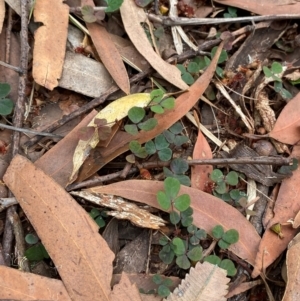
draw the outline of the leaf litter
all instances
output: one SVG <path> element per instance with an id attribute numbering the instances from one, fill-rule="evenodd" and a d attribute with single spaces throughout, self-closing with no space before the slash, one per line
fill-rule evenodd
<path id="1" fill-rule="evenodd" d="M 7 187 L 0 188 L 1 198 L 6 198 L 10 189 L 19 204 L 18 215 L 23 219 L 13 221 L 18 257 L 11 252 L 13 245 L 8 239 L 9 225 L 5 223 L 0 263 L 8 265 L 16 259 L 19 269 L 25 269 L 26 252 L 32 248 L 28 244 L 21 246 L 28 234 L 35 235 L 50 259 L 43 261 L 45 265 L 54 264 L 58 274 L 48 278 L 2 266 L 0 276 L 3 287 L 0 299 L 22 299 L 73 300 L 164 300 L 223 300 L 235 294 L 244 295 L 245 300 L 260 298 L 273 300 L 277 282 L 286 278 L 274 273 L 275 269 L 287 266 L 286 291 L 281 289 L 276 299 L 291 300 L 299 293 L 297 288 L 299 268 L 296 259 L 299 255 L 297 229 L 299 225 L 298 170 L 294 160 L 293 166 L 258 165 L 267 151 L 258 149 L 252 156 L 254 167 L 263 173 L 253 171 L 249 164 L 226 164 L 227 158 L 243 158 L 246 149 L 268 138 L 274 144 L 276 155 L 299 159 L 299 66 L 298 61 L 299 37 L 298 28 L 285 21 L 271 23 L 266 11 L 278 20 L 300 18 L 294 13 L 299 5 L 298 1 L 216 1 L 213 9 L 209 0 L 204 4 L 186 0 L 178 2 L 176 15 L 169 19 L 165 17 L 169 8 L 166 3 L 159 2 L 157 7 L 129 0 L 108 2 L 108 7 L 94 11 L 94 0 L 60 2 L 37 1 L 31 12 L 41 25 L 34 33 L 34 47 L 27 85 L 19 85 L 20 97 L 28 96 L 24 127 L 47 131 L 46 124 L 61 124 L 74 119 L 56 134 L 56 139 L 43 138 L 39 144 L 10 160 L 8 154 L 15 141 L 0 137 L 0 152 L 3 168 L 1 175 Z M 265 227 L 261 238 L 245 215 L 246 182 L 254 179 L 259 183 L 274 183 L 282 181 L 277 198 L 268 199 L 273 208 L 272 218 L 262 222 L 263 216 L 256 216 Z M 142 294 L 133 276 L 123 272 L 117 284 L 111 285 L 113 271 L 130 271 L 139 279 L 143 278 L 142 272 L 181 276 L 182 282 L 168 298 L 164 284 L 149 291 L 158 295 Z M 165 188 L 163 181 L 167 176 L 192 187 L 180 186 L 176 209 L 187 207 L 179 203 L 188 196 L 191 200 L 190 215 L 185 212 L 162 212 L 155 195 Z M 130 122 L 128 111 L 135 106 L 145 108 L 145 123 L 153 117 L 158 125 L 149 131 L 145 126 L 135 137 L 125 131 Z M 86 66 L 92 61 L 107 67 L 97 74 L 87 73 L 86 78 L 101 88 L 96 94 L 87 87 L 79 88 L 79 84 L 89 85 L 74 73 L 85 75 L 85 65 L 74 66 L 78 56 L 86 56 Z M 83 35 L 81 45 L 66 49 L 69 13 Z M 175 95 L 174 107 L 163 107 L 164 98 L 155 104 L 159 111 L 152 110 L 150 92 L 158 88 L 164 96 Z M 205 7 L 215 22 L 209 29 L 201 24 L 198 30 L 188 21 L 198 21 L 196 12 Z M 249 28 L 237 26 L 244 18 L 231 22 L 230 18 L 244 16 L 252 18 L 252 13 L 260 15 L 268 22 L 252 21 L 255 30 L 249 33 Z M 177 20 L 185 44 L 179 44 L 179 54 L 172 58 L 167 55 L 176 53 L 169 25 L 175 28 Z M 111 227 L 116 250 L 116 262 L 103 233 Z M 104 97 L 96 111 L 86 110 L 90 95 Z M 67 68 L 70 78 L 57 88 L 70 53 L 75 58 Z M 200 252 L 190 271 L 184 269 L 183 261 Z M 243 276 L 227 277 L 237 268 L 255 278 L 260 275 L 262 281 Z M 169 248 L 173 257 L 167 264 L 162 260 L 161 251 Z M 223 164 L 214 166 L 200 160 L 223 157 Z M 17 82 L 0 70 L 1 81 L 16 86 Z M 2 0 L 0 10 L 2 30 L 6 30 L 4 5 Z M 200 132 L 190 123 L 192 109 L 201 117 L 195 122 Z M 148 235 L 141 235 L 139 226 L 159 230 Z M 103 96 L 104 81 L 116 93 Z M 205 113 L 200 99 L 207 99 L 206 103 L 211 105 L 211 113 Z M 74 191 L 74 200 L 66 190 L 91 186 L 90 190 Z M 232 231 L 238 235 L 233 244 L 226 242 Z M 162 160 L 160 153 L 171 153 L 171 162 Z M 110 226 L 111 215 L 117 219 L 118 228 Z M 80 92 L 81 104 L 75 104 L 75 91 Z M 182 123 L 179 132 L 169 130 L 178 122 Z M 212 265 L 205 260 L 217 255 L 219 259 Z M 56 106 L 61 108 L 63 116 L 54 116 Z M 219 18 L 229 20 L 226 26 L 217 24 Z M 7 221 L 11 221 L 13 207 L 7 210 Z M 223 229 L 219 237 L 215 237 L 215 226 Z M 140 152 L 133 152 L 131 145 L 133 139 Z M 14 46 L 11 56 L 22 58 Z M 228 264 L 229 258 L 233 267 L 222 268 L 221 262 Z M 18 104 L 14 109 L 16 116 L 23 110 Z M 215 148 L 216 140 L 219 148 L 230 152 L 226 155 Z M 1 44 L 6 46 L 9 38 L 3 35 Z M 148 153 L 152 138 L 156 149 Z M 192 215 L 194 225 L 184 226 Z M 17 87 L 12 87 L 11 98 L 16 96 Z M 31 139 L 22 134 L 21 144 Z M 212 180 L 213 171 L 221 176 L 216 180 Z M 15 121 L 10 115 L 2 123 Z M 225 48 L 229 59 L 224 63 L 224 52 Z M 19 16 L 25 14 L 13 6 Z M 112 12 L 119 6 L 120 14 Z M 4 230 L 1 217 L 0 233 Z M 88 5 L 81 12 L 80 5 Z M 131 151 L 131 160 L 125 160 Z M 27 291 L 30 284 L 35 289 Z"/>

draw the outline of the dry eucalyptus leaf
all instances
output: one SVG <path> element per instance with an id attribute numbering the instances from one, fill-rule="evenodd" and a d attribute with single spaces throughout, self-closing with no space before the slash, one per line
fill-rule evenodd
<path id="1" fill-rule="evenodd" d="M 110 208 L 117 211 L 110 211 L 106 213 L 119 219 L 125 219 L 129 220 L 134 224 L 141 227 L 154 229 L 158 229 L 166 224 L 164 220 L 159 217 L 152 214 L 147 211 L 140 208 L 134 204 L 127 202 L 122 198 L 111 195 L 102 194 L 96 195 L 87 191 L 82 191 L 78 192 L 71 192 L 72 196 L 73 195 L 79 196 L 95 204 Z"/>
<path id="2" fill-rule="evenodd" d="M 51 90 L 58 85 L 58 80 L 61 76 L 64 60 L 66 47 L 69 16 L 69 7 L 65 4 L 63 0 L 47 1 L 49 0 L 40 0 L 36 2 L 34 10 L 34 18 L 35 22 L 41 22 L 43 25 L 36 30 L 35 35 L 35 41 L 33 53 L 33 70 L 32 72 L 35 82 Z"/>
<path id="3" fill-rule="evenodd" d="M 216 265 L 211 264 L 207 262 L 202 263 L 198 262 L 195 267 L 196 268 L 191 268 L 189 273 L 178 287 L 164 300 L 169 301 L 227 301 L 226 295 L 228 291 L 228 284 L 230 279 L 226 277 L 226 271 L 220 268 Z"/>

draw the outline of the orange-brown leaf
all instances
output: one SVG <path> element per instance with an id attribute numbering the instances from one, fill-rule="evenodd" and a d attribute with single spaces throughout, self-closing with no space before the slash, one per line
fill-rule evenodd
<path id="1" fill-rule="evenodd" d="M 203 191 L 205 187 L 209 180 L 209 175 L 212 171 L 213 169 L 212 165 L 194 165 L 191 169 L 191 187 L 194 188 L 198 189 Z M 197 140 L 194 148 L 193 155 L 193 159 L 210 159 L 212 158 L 212 154 L 211 149 L 207 141 L 201 131 L 202 130 L 199 130 Z"/>
<path id="2" fill-rule="evenodd" d="M 184 186 L 181 186 L 179 194 L 188 194 L 191 199 L 191 207 L 193 208 L 194 212 L 193 216 L 195 225 L 206 230 L 210 234 L 213 227 L 219 224 L 223 226 L 225 230 L 236 229 L 239 233 L 239 242 L 229 247 L 233 252 L 248 262 L 253 265 L 258 248 L 260 238 L 253 226 L 250 223 L 241 213 L 223 201 L 209 194 L 203 192 L 199 190 Z M 88 190 L 94 193 L 104 193 L 117 195 L 135 201 L 145 203 L 156 208 L 161 209 L 157 202 L 156 195 L 159 190 L 163 190 L 163 182 L 143 180 L 128 180 L 104 186 L 99 186 Z"/>
<path id="3" fill-rule="evenodd" d="M 64 61 L 66 47 L 68 24 L 69 7 L 65 4 L 63 0 L 55 0 L 51 1 L 45 0 L 40 0 L 36 2 L 34 9 L 34 16 L 35 22 L 40 22 L 44 24 L 38 28 L 35 33 L 35 41 L 33 53 L 33 77 L 36 83 L 45 87 L 50 90 L 51 90 L 58 85 L 58 79 L 60 78 Z"/>
<path id="4" fill-rule="evenodd" d="M 34 166 L 30 161 L 20 155 L 16 155 L 12 161 L 4 177 L 4 181 L 9 188 L 14 194 L 26 215 L 30 221 L 55 264 L 56 267 L 70 296 L 73 301 L 82 301 L 109 300 L 110 290 L 110 283 L 112 275 L 112 263 L 114 256 L 104 240 L 98 233 L 98 227 L 88 214 L 64 189 L 42 171 Z"/>
<path id="5" fill-rule="evenodd" d="M 269 229 L 275 224 L 285 224 L 290 219 L 294 218 L 300 209 L 300 201 L 299 197 L 300 193 L 300 168 L 294 171 L 292 177 L 285 179 L 281 185 L 275 205 L 274 210 L 274 216 L 270 221 L 264 234 L 261 241 L 255 264 L 255 268 L 252 275 L 253 277 L 257 277 L 262 270 L 272 264 L 277 257 L 286 249 L 288 244 L 297 232 L 297 229 L 294 229 L 290 226 L 281 226 L 281 230 L 283 234 L 283 238 L 279 238 L 277 234 Z M 300 146 L 296 145 L 294 148 L 291 156 L 300 159 Z"/>
<path id="6" fill-rule="evenodd" d="M 100 57 L 102 62 L 116 83 L 126 94 L 130 94 L 130 85 L 128 75 L 120 54 L 112 40 L 110 36 L 105 27 L 100 25 L 96 23 L 85 23 L 88 29 L 94 45 Z M 93 0 L 82 0 L 81 2 L 82 6 L 87 5 L 94 6 Z"/>

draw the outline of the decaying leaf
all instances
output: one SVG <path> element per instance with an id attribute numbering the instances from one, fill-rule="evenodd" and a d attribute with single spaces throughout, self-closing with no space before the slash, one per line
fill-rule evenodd
<path id="1" fill-rule="evenodd" d="M 184 186 L 181 186 L 179 194 L 188 194 L 191 199 L 191 206 L 194 210 L 193 217 L 194 221 L 192 222 L 198 227 L 203 229 L 210 234 L 214 226 L 218 225 L 222 225 L 225 230 L 236 229 L 239 233 L 239 241 L 231 246 L 230 247 L 231 251 L 251 264 L 254 264 L 257 251 L 260 240 L 259 236 L 254 228 L 246 218 L 237 210 L 223 201 L 211 195 L 196 189 Z M 98 186 L 87 190 L 93 193 L 103 193 L 117 195 L 134 201 L 146 203 L 151 206 L 162 210 L 157 201 L 156 196 L 157 192 L 164 189 L 163 186 L 163 182 L 158 181 L 140 180 L 128 180 L 104 186 Z"/>
<path id="2" fill-rule="evenodd" d="M 171 301 L 204 301 L 208 300 L 213 301 L 226 301 L 227 299 L 225 297 L 228 291 L 228 284 L 230 279 L 226 277 L 226 271 L 220 268 L 216 265 L 211 264 L 207 262 L 202 263 L 198 262 L 195 267 L 196 268 L 191 268 L 189 273 L 178 287 L 164 300 Z"/>
<path id="3" fill-rule="evenodd" d="M 300 292 L 299 281 L 300 283 L 300 264 L 299 260 L 300 254 L 300 234 L 297 234 L 291 242 L 289 243 L 286 257 L 287 271 L 287 279 L 288 279 L 284 295 L 282 301 L 291 301 L 296 300 L 299 298 Z"/>
<path id="4" fill-rule="evenodd" d="M 78 144 L 74 152 L 73 159 L 73 169 L 72 173 L 70 177 L 69 183 L 72 183 L 75 179 L 78 171 L 89 154 L 91 149 L 96 147 L 99 142 L 99 138 L 97 126 L 95 124 L 95 119 L 106 119 L 108 125 L 112 127 L 115 123 L 115 122 L 120 120 L 127 116 L 129 109 L 134 106 L 141 107 L 145 106 L 151 101 L 150 94 L 146 93 L 139 93 L 137 94 L 132 94 L 121 98 L 111 103 L 98 113 L 92 121 L 87 125 L 90 127 L 95 127 L 94 133 L 89 139 L 85 140 L 79 140 Z"/>
<path id="5" fill-rule="evenodd" d="M 181 79 L 181 73 L 177 67 L 171 65 L 163 60 L 160 56 L 156 54 L 151 45 L 140 23 L 146 21 L 147 17 L 143 9 L 136 6 L 133 0 L 124 0 L 120 10 L 123 22 L 126 32 L 130 38 L 130 39 L 136 48 L 144 57 L 150 64 L 163 78 L 171 83 L 175 86 L 182 90 L 186 90 L 190 87 Z"/>
<path id="6" fill-rule="evenodd" d="M 275 139 L 281 142 L 289 144 L 293 144 L 297 143 L 300 139 L 300 92 L 295 97 L 286 104 L 279 116 L 272 131 L 269 134 L 270 137 Z"/>
<path id="7" fill-rule="evenodd" d="M 274 217 L 270 220 L 260 243 L 259 251 L 256 257 L 254 270 L 252 275 L 254 278 L 258 276 L 261 271 L 266 268 L 286 249 L 288 244 L 297 233 L 297 229 L 293 229 L 291 225 L 284 225 L 289 220 L 294 218 L 300 209 L 300 202 L 299 198 L 300 192 L 300 188 L 299 184 L 300 180 L 300 170 L 299 168 L 293 172 L 293 175 L 282 182 L 274 208 Z M 270 230 L 271 227 L 276 224 L 282 224 L 281 229 L 283 236 L 281 240 L 277 234 Z M 300 159 L 300 146 L 296 145 L 293 150 L 291 157 Z"/>
<path id="8" fill-rule="evenodd" d="M 0 266 L 0 278 L 1 300 L 6 299 L 13 300 L 33 300 L 66 301 L 71 301 L 71 300 L 65 287 L 60 280 L 48 278 L 31 273 L 27 273 L 11 268 L 3 266 Z"/>
<path id="9" fill-rule="evenodd" d="M 114 256 L 104 240 L 98 233 L 98 226 L 81 206 L 60 186 L 42 171 L 34 166 L 30 161 L 20 155 L 16 155 L 12 161 L 4 177 L 5 183 L 14 194 L 26 215 L 35 229 L 38 235 L 56 266 L 57 270 L 61 277 L 70 297 L 74 301 L 82 301 L 109 300 L 110 290 L 110 282 L 112 274 L 112 263 Z"/>
<path id="10" fill-rule="evenodd" d="M 41 22 L 43 25 L 36 30 L 35 35 L 35 40 L 33 54 L 33 70 L 32 72 L 35 82 L 51 90 L 58 85 L 58 80 L 61 76 L 64 60 L 66 47 L 68 23 L 69 7 L 65 4 L 63 0 L 55 0 L 51 1 L 45 0 L 40 0 L 35 3 L 34 14 L 35 22 Z"/>
<path id="11" fill-rule="evenodd" d="M 4 0 L 0 0 L 0 34 L 2 31 L 2 29 L 5 16 L 5 2 Z"/>
<path id="12" fill-rule="evenodd" d="M 82 191 L 78 192 L 72 192 L 71 195 L 79 196 L 95 204 L 110 208 L 117 211 L 108 211 L 107 214 L 115 217 L 119 219 L 125 219 L 129 220 L 134 224 L 141 227 L 147 228 L 158 229 L 166 224 L 164 220 L 159 217 L 152 214 L 147 211 L 140 208 L 134 204 L 127 202 L 123 199 L 119 197 L 116 197 L 112 195 L 107 195 L 103 194 L 98 196 L 94 194 L 87 191 Z"/>
<path id="13" fill-rule="evenodd" d="M 85 22 L 88 29 L 94 45 L 103 63 L 116 83 L 126 94 L 130 94 L 130 85 L 128 76 L 127 71 L 123 62 L 120 54 L 115 45 L 111 39 L 110 36 L 105 27 L 96 23 L 89 23 Z M 93 0 L 81 0 L 82 6 L 87 5 L 94 7 L 95 6 Z"/>
<path id="14" fill-rule="evenodd" d="M 174 109 L 165 111 L 164 114 L 156 114 L 154 117 L 156 118 L 158 125 L 152 130 L 147 132 L 141 131 L 134 137 L 141 144 L 142 144 L 152 139 L 172 126 L 177 121 L 183 117 L 197 102 L 208 86 L 215 72 L 216 64 L 222 49 L 223 44 L 220 45 L 211 63 L 202 75 L 190 88 L 189 91 L 182 94 L 176 99 Z M 131 134 L 119 131 L 112 140 L 108 148 L 98 147 L 95 150 L 84 164 L 78 177 L 78 180 L 83 180 L 89 177 L 114 158 L 121 154 L 129 149 L 129 143 L 133 140 Z"/>

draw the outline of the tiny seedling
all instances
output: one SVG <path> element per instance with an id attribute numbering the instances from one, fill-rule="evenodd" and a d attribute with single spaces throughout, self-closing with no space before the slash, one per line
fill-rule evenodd
<path id="1" fill-rule="evenodd" d="M 106 224 L 105 220 L 103 219 L 107 217 L 107 215 L 105 211 L 99 211 L 98 209 L 94 208 L 89 212 L 89 214 L 92 218 L 97 224 L 100 227 L 98 228 L 103 228 Z"/>
<path id="2" fill-rule="evenodd" d="M 161 135 L 156 136 L 154 140 L 151 140 L 145 143 L 145 149 L 148 155 L 152 155 L 156 153 L 157 153 L 160 160 L 163 161 L 169 161 L 172 157 L 172 151 L 169 147 L 170 145 L 166 139 L 163 134 L 159 134 Z"/>
<path id="3" fill-rule="evenodd" d="M 152 280 L 157 286 L 158 284 L 157 293 L 160 297 L 164 298 L 170 295 L 170 293 L 171 293 L 169 288 L 173 283 L 173 281 L 169 278 L 164 278 L 161 276 L 157 274 L 155 274 L 154 276 L 153 274 Z"/>
<path id="4" fill-rule="evenodd" d="M 45 248 L 42 243 L 39 242 L 39 238 L 36 235 L 32 234 L 28 234 L 25 236 L 25 240 L 29 245 L 33 245 L 27 249 L 24 254 L 26 258 L 30 261 L 40 261 L 44 259 L 48 259 L 50 257 L 49 256 Z"/>
<path id="5" fill-rule="evenodd" d="M 239 234 L 237 230 L 233 229 L 227 230 L 229 231 L 224 232 L 224 228 L 220 225 L 216 225 L 212 230 L 212 237 L 218 241 L 218 246 L 222 249 L 228 249 L 228 247 L 232 244 L 236 243 L 239 239 Z"/>
<path id="6" fill-rule="evenodd" d="M 233 7 L 227 7 L 227 12 L 223 14 L 224 18 L 236 18 L 237 16 L 237 9 Z"/>
<path id="7" fill-rule="evenodd" d="M 12 100 L 8 98 L 7 97 L 11 90 L 11 88 L 9 84 L 7 83 L 0 83 L 0 115 L 6 116 L 7 115 L 11 114 L 13 110 L 13 107 L 14 105 Z"/>
<path id="8" fill-rule="evenodd" d="M 238 184 L 238 173 L 234 172 L 236 171 L 231 171 L 225 176 L 224 176 L 222 171 L 218 169 L 214 169 L 212 173 L 210 174 L 210 178 L 216 185 L 214 189 L 214 191 L 221 195 L 225 194 L 228 190 L 228 185 L 235 186 Z"/>

